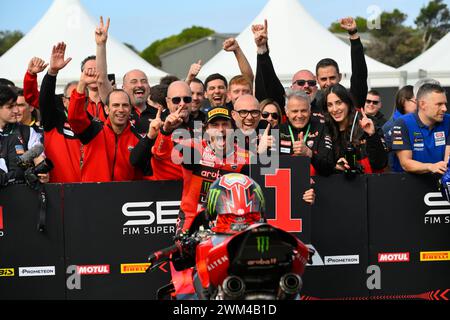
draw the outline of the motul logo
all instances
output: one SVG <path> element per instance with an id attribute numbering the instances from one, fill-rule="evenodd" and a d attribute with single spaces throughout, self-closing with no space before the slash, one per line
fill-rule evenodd
<path id="1" fill-rule="evenodd" d="M 88 265 L 84 266 L 77 266 L 77 274 L 82 275 L 96 275 L 109 274 L 110 272 L 110 265 Z"/>
<path id="2" fill-rule="evenodd" d="M 405 262 L 409 262 L 410 260 L 410 254 L 409 252 L 407 253 L 380 253 L 378 256 L 378 262 L 381 263 L 392 263 Z"/>

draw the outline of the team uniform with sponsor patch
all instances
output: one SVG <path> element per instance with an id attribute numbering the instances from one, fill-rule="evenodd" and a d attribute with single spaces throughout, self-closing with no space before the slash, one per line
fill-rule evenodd
<path id="1" fill-rule="evenodd" d="M 46 74 L 41 85 L 41 91 L 39 95 L 39 102 L 43 128 L 44 128 L 44 144 L 46 156 L 54 162 L 54 168 L 51 172 L 50 179 L 50 183 L 70 183 L 81 182 L 82 150 L 82 145 L 78 138 L 73 131 L 68 121 L 68 115 L 60 97 L 55 95 L 57 77 Z"/>
<path id="2" fill-rule="evenodd" d="M 249 152 L 234 144 L 234 150 L 227 155 L 224 159 L 217 157 L 214 151 L 206 140 L 192 140 L 178 144 L 176 148 L 181 152 L 181 156 L 186 155 L 186 151 L 190 152 L 190 161 L 186 161 L 186 156 L 183 162 L 183 192 L 179 216 L 178 229 L 184 230 L 188 229 L 206 201 L 206 196 L 212 183 L 225 174 L 235 172 L 249 175 L 249 165 L 250 159 Z"/>
<path id="3" fill-rule="evenodd" d="M 443 122 L 436 123 L 434 127 L 431 129 L 422 123 L 417 113 L 403 115 L 396 121 L 391 131 L 392 139 L 392 148 L 394 151 L 407 150 L 412 150 L 412 159 L 424 163 L 436 163 L 444 160 L 446 146 L 450 145 L 449 133 L 450 127 L 450 115 L 446 114 L 445 113 Z"/>
<path id="4" fill-rule="evenodd" d="M 121 134 L 117 135 L 112 129 L 110 119 L 104 123 L 96 119 L 91 118 L 84 108 L 85 94 L 80 94 L 75 90 L 72 94 L 70 102 L 69 113 L 69 122 L 82 143 L 85 145 L 83 166 L 81 172 L 82 182 L 96 182 L 127 181 L 138 180 L 142 179 L 143 174 L 140 168 L 133 166 L 130 161 L 130 155 L 135 146 L 143 139 L 134 129 L 129 122 Z"/>
<path id="5" fill-rule="evenodd" d="M 322 122 L 318 117 L 311 117 L 309 124 L 302 129 L 297 129 L 288 122 L 284 124 L 280 125 L 280 146 L 279 155 L 293 155 L 293 144 L 297 141 L 299 141 L 299 134 L 304 133 L 304 142 L 312 151 L 313 155 L 311 159 L 310 175 L 313 176 L 317 174 L 322 175 L 328 175 L 332 174 L 335 166 L 331 136 L 327 132 L 326 128 Z"/>

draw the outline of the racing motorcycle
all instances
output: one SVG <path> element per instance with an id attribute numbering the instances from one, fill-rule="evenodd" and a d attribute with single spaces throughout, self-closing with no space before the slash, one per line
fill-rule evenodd
<path id="1" fill-rule="evenodd" d="M 312 253 L 299 239 L 287 232 L 264 222 L 264 197 L 259 185 L 253 180 L 245 175 L 233 173 L 222 177 L 212 184 L 208 194 L 206 209 L 200 216 L 202 221 L 189 231 L 176 237 L 174 245 L 151 254 L 149 258 L 150 265 L 148 272 L 155 269 L 169 260 L 177 271 L 186 270 L 193 267 L 192 280 L 197 298 L 203 300 L 281 300 L 298 299 L 303 282 L 302 276 Z M 170 284 L 158 290 L 157 299 L 163 299 L 173 295 L 174 285 Z"/>

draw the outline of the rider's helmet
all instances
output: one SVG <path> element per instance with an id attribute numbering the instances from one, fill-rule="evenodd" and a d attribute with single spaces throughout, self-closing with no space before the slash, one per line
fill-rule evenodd
<path id="1" fill-rule="evenodd" d="M 212 230 L 218 233 L 224 233 L 229 234 L 238 232 L 244 230 L 252 224 L 264 222 L 265 204 L 264 196 L 260 187 L 254 180 L 245 175 L 237 173 L 232 173 L 223 176 L 211 185 L 207 198 L 206 213 L 211 224 Z"/>

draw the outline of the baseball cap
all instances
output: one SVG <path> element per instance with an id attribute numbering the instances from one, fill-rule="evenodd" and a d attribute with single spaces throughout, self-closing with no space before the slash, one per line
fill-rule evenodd
<path id="1" fill-rule="evenodd" d="M 209 123 L 213 120 L 218 119 L 216 118 L 221 118 L 229 120 L 232 120 L 229 109 L 220 107 L 218 107 L 211 109 L 207 114 L 207 118 L 206 122 Z"/>

